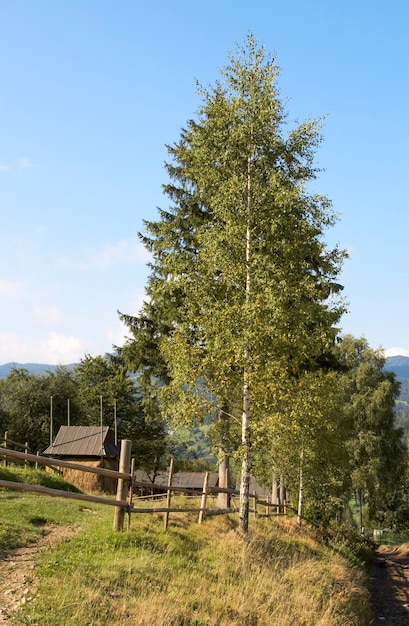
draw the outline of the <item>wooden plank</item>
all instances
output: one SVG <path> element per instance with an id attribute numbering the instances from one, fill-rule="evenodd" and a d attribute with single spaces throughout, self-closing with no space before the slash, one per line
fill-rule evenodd
<path id="1" fill-rule="evenodd" d="M 205 475 L 203 486 L 201 501 L 201 505 L 199 515 L 198 523 L 200 524 L 203 522 L 204 516 L 204 512 L 206 509 L 206 502 L 208 490 L 208 486 L 209 472 L 206 472 Z"/>
<path id="2" fill-rule="evenodd" d="M 185 507 L 176 508 L 158 507 L 141 508 L 135 507 L 130 508 L 130 513 L 177 513 L 184 512 L 197 513 L 203 511 L 207 515 L 212 515 L 233 513 L 238 511 L 238 508 L 226 509 L 202 509 L 198 507 L 195 508 Z"/>
<path id="3" fill-rule="evenodd" d="M 163 490 L 167 489 L 165 485 L 161 485 L 150 482 L 137 481 L 133 481 L 133 485 L 136 487 L 143 487 L 159 491 L 163 494 Z M 239 495 L 239 491 L 234 489 L 228 488 L 224 488 L 214 487 L 208 486 L 208 494 L 213 493 L 215 494 L 220 493 L 227 493 L 233 495 Z M 198 489 L 194 489 L 186 487 L 172 486 L 172 491 L 177 492 L 189 494 L 201 495 L 202 491 Z"/>
<path id="4" fill-rule="evenodd" d="M 0 488 L 5 488 L 13 490 L 34 492 L 55 497 L 60 497 L 70 499 L 74 499 L 97 503 L 123 507 L 125 509 L 129 508 L 128 502 L 108 499 L 101 497 L 53 489 L 37 485 L 31 485 L 10 481 L 0 480 Z"/>
<path id="5" fill-rule="evenodd" d="M 174 459 L 175 458 L 171 457 L 170 461 L 168 477 L 167 492 L 167 507 L 168 511 L 165 513 L 164 520 L 164 527 L 165 531 L 168 527 L 169 519 L 169 511 L 171 503 L 171 501 L 172 489 L 171 491 L 173 472 L 174 463 Z"/>
<path id="6" fill-rule="evenodd" d="M 131 480 L 131 474 L 108 469 L 106 468 L 98 468 L 66 461 L 44 457 L 38 455 L 28 454 L 12 450 L 1 448 L 0 451 L 0 456 L 4 456 L 14 458 L 40 463 L 49 466 L 64 467 L 81 471 L 88 472 L 115 478 L 121 478 L 125 480 Z"/>

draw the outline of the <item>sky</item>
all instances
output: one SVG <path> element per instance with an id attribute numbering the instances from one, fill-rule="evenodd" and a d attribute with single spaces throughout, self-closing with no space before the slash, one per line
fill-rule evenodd
<path id="1" fill-rule="evenodd" d="M 383 347 L 387 355 L 409 355 L 408 211 L 409 153 L 409 3 L 405 0 L 344 0 L 340 2 L 325 0 L 224 0 L 201 2 L 186 0 L 0 0 L 0 217 L 0 362 L 66 364 L 112 351 L 112 345 L 123 345 L 128 330 L 119 322 L 118 311 L 132 315 L 139 313 L 149 272 L 149 256 L 137 237 L 146 220 L 158 219 L 157 206 L 167 210 L 169 203 L 161 188 L 168 181 L 164 165 L 167 155 L 166 146 L 178 141 L 181 129 L 202 103 L 195 84 L 214 85 L 222 68 L 250 31 L 269 54 L 274 54 L 282 71 L 277 85 L 286 108 L 289 129 L 307 118 L 324 118 L 323 141 L 316 156 L 321 171 L 314 188 L 331 199 L 339 220 L 325 235 L 329 247 L 337 244 L 349 252 L 341 277 L 348 308 L 340 323 L 341 333 L 366 338 L 372 348 Z"/>

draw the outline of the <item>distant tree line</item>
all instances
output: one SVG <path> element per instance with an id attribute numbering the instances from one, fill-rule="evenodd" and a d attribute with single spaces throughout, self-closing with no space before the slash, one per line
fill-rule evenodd
<path id="1" fill-rule="evenodd" d="M 143 411 L 141 398 L 136 377 L 131 376 L 117 356 L 109 355 L 95 357 L 85 356 L 75 368 L 57 367 L 56 370 L 36 375 L 23 368 L 13 368 L 6 378 L 0 379 L 0 437 L 7 429 L 9 438 L 20 443 L 28 442 L 31 452 L 41 452 L 50 444 L 51 436 L 55 437 L 60 426 L 65 425 L 96 425 L 103 424 L 117 430 L 118 440 L 126 438 L 133 442 L 133 452 L 140 467 L 154 467 L 162 462 L 167 446 L 167 434 L 163 421 L 156 419 L 155 413 L 151 412 L 148 418 Z M 51 412 L 53 433 L 51 433 Z"/>

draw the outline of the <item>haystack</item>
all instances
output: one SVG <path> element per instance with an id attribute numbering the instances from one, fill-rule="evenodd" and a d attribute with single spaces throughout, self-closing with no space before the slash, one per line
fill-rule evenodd
<path id="1" fill-rule="evenodd" d="M 102 467 L 118 471 L 120 450 L 115 444 L 113 434 L 109 427 L 79 426 L 61 426 L 53 443 L 44 451 L 43 455 L 91 467 Z M 67 480 L 86 493 L 107 493 L 112 494 L 116 493 L 117 483 L 116 479 L 69 468 L 58 468 L 58 472 Z"/>

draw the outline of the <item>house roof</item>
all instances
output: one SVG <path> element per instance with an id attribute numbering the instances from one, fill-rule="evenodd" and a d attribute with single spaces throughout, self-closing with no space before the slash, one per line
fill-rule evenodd
<path id="1" fill-rule="evenodd" d="M 119 456 L 119 448 L 115 446 L 112 431 L 106 426 L 99 427 L 95 426 L 61 426 L 53 443 L 44 451 L 43 455 L 64 456 L 84 456 L 97 457 L 104 456 L 115 457 Z"/>
<path id="2" fill-rule="evenodd" d="M 205 472 L 177 472 L 172 475 L 172 486 L 175 487 L 191 489 L 202 489 L 204 484 Z M 160 472 L 154 475 L 142 470 L 137 470 L 135 473 L 135 478 L 137 482 L 149 483 L 150 484 L 166 488 L 168 483 L 168 472 Z M 218 473 L 209 473 L 208 485 L 215 488 L 218 484 Z"/>

